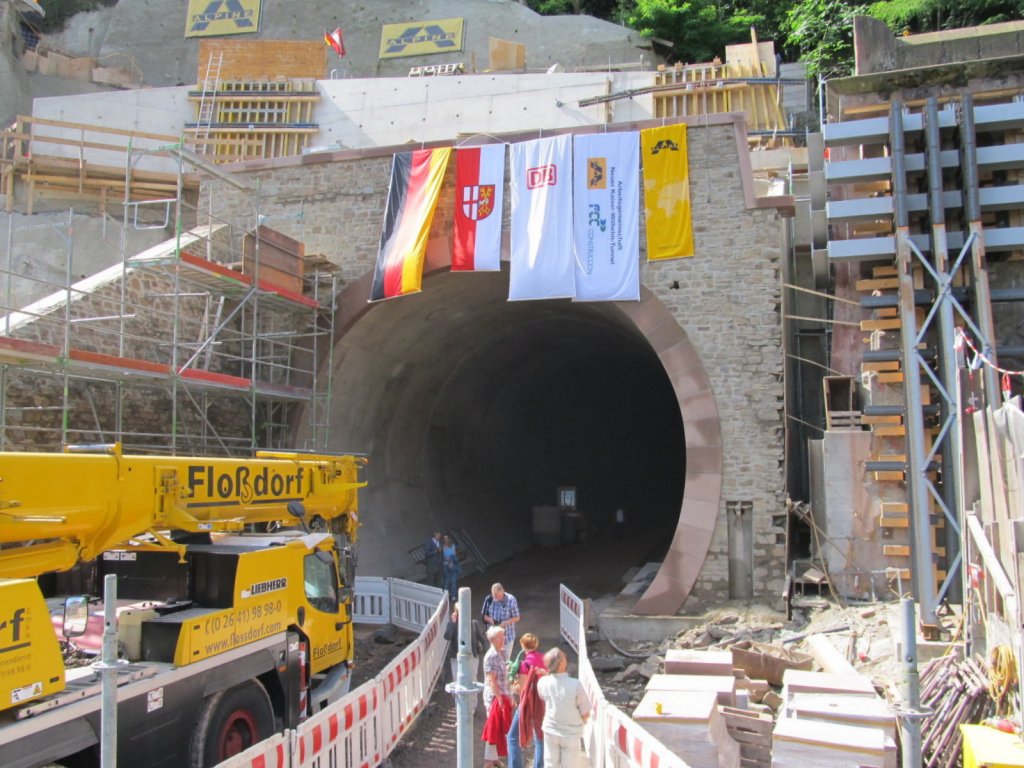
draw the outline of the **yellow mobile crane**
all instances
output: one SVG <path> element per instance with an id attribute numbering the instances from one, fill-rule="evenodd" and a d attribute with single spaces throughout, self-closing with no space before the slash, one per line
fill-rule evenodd
<path id="1" fill-rule="evenodd" d="M 98 675 L 89 668 L 65 670 L 59 633 L 35 577 L 95 559 L 99 576 L 118 575 L 118 638 L 125 660 L 118 686 L 118 759 L 127 765 L 203 767 L 213 765 L 277 731 L 295 724 L 347 691 L 353 648 L 350 606 L 354 584 L 354 546 L 358 525 L 358 489 L 365 486 L 359 475 L 366 459 L 357 456 L 266 452 L 244 459 L 123 455 L 118 445 L 96 452 L 0 453 L 0 766 L 24 768 L 55 764 L 74 768 L 99 764 L 100 704 Z M 65 641 L 82 631 L 64 624 Z"/>

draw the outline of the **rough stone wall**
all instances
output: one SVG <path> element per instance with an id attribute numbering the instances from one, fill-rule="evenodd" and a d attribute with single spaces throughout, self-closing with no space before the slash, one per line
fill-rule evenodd
<path id="1" fill-rule="evenodd" d="M 781 305 L 782 234 L 776 210 L 747 210 L 744 200 L 737 149 L 731 125 L 689 128 L 690 188 L 696 255 L 692 258 L 642 263 L 641 281 L 669 308 L 694 345 L 710 381 L 720 418 L 723 443 L 723 486 L 720 513 L 709 555 L 692 596 L 708 604 L 729 598 L 729 545 L 727 508 L 751 509 L 753 536 L 753 588 L 756 595 L 777 598 L 782 593 L 785 576 L 784 399 Z"/>
<path id="2" fill-rule="evenodd" d="M 184 392 L 188 385 L 179 386 L 176 410 L 170 379 L 129 378 L 120 391 L 102 372 L 89 382 L 73 377 L 69 382 L 65 420 L 63 376 L 57 368 L 51 374 L 11 368 L 5 381 L 7 410 L 4 434 L 7 449 L 44 449 L 58 447 L 65 434 L 68 442 L 111 442 L 118 439 L 117 414 L 119 402 L 124 441 L 137 449 L 167 450 L 172 432 L 178 433 L 179 450 L 208 454 L 248 452 L 251 444 L 252 412 L 248 391 Z M 204 317 L 213 322 L 218 294 L 199 295 L 186 284 L 175 311 L 173 276 L 157 269 L 141 269 L 130 272 L 126 284 L 126 323 L 122 350 L 116 317 L 121 313 L 121 282 L 117 280 L 70 303 L 70 348 L 171 366 L 175 321 L 179 340 L 177 365 L 184 364 L 200 339 L 205 338 Z M 249 358 L 252 349 L 236 322 L 225 330 L 206 371 L 244 377 L 254 376 Z M 64 305 L 10 333 L 14 338 L 64 347 L 65 322 Z M 301 314 L 278 319 L 277 330 L 299 332 L 305 327 Z M 279 381 L 282 372 L 263 366 L 254 374 L 262 381 Z M 221 313 L 226 318 L 234 305 L 229 301 Z M 310 382 L 292 380 L 293 385 L 308 386 Z M 258 434 L 257 444 L 270 445 Z M 257 430 L 263 415 L 262 405 L 257 420 Z"/>
<path id="3" fill-rule="evenodd" d="M 352 161 L 289 166 L 245 175 L 250 181 L 259 180 L 261 210 L 273 210 L 273 220 L 268 222 L 273 228 L 305 243 L 305 254 L 325 254 L 339 269 L 339 281 L 343 285 L 361 276 L 373 266 L 379 241 L 392 160 L 390 155 Z M 244 222 L 251 214 L 251 198 L 225 186 L 213 187 L 204 185 L 197 208 L 201 211 L 211 210 L 216 219 L 231 222 Z M 452 183 L 453 171 L 450 167 L 448 183 Z"/>
<path id="4" fill-rule="evenodd" d="M 170 452 L 170 435 L 176 431 L 177 452 L 200 455 L 237 455 L 250 453 L 250 411 L 245 400 L 231 395 L 208 398 L 199 393 L 190 397 L 179 390 L 176 412 L 169 383 L 148 385 L 137 382 L 123 388 L 120 394 L 112 381 L 71 379 L 69 383 L 65 424 L 62 376 L 13 367 L 7 377 L 7 409 L 3 433 L 6 450 L 58 450 L 65 439 L 70 444 L 123 442 L 126 452 Z M 120 400 L 122 414 L 121 427 L 118 431 L 117 406 Z M 204 420 L 196 403 L 206 415 Z"/>
<path id="5" fill-rule="evenodd" d="M 742 509 L 753 518 L 753 596 L 775 600 L 782 592 L 785 577 L 784 400 L 781 309 L 781 228 L 776 210 L 750 210 L 746 207 L 734 127 L 730 124 L 689 128 L 691 187 L 696 257 L 642 265 L 641 280 L 668 307 L 697 349 L 713 390 L 721 421 L 723 441 L 723 489 L 720 513 L 711 549 L 687 608 L 696 603 L 708 605 L 729 598 L 729 542 L 727 509 Z M 335 162 L 311 163 L 251 172 L 259 181 L 262 206 L 278 213 L 273 225 L 289 236 L 305 241 L 308 253 L 323 253 L 340 268 L 341 288 L 373 269 L 385 203 L 391 155 Z M 432 227 L 431 240 L 442 240 L 450 231 L 454 198 L 452 164 Z M 226 189 L 218 192 L 213 203 L 217 216 L 229 220 L 246 214 L 245 198 Z M 200 200 L 199 210 L 206 210 L 208 200 Z M 505 226 L 510 195 L 506 193 Z"/>

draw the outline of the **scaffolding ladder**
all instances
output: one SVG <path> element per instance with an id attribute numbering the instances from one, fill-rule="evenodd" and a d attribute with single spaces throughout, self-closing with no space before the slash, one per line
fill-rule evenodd
<path id="1" fill-rule="evenodd" d="M 213 51 L 209 57 L 203 85 L 198 113 L 196 133 L 196 153 L 203 155 L 207 154 L 208 139 L 215 114 L 215 105 L 220 79 L 220 73 L 223 57 L 223 51 Z"/>

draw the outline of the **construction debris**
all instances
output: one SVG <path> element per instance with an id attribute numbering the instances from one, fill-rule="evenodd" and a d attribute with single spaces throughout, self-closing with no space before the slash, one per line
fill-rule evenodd
<path id="1" fill-rule="evenodd" d="M 971 658 L 960 659 L 953 654 L 929 661 L 921 670 L 920 679 L 922 709 L 933 713 L 921 722 L 923 768 L 952 768 L 960 763 L 962 743 L 961 724 L 977 724 L 995 713 L 995 707 L 989 695 L 989 678 L 979 662 Z"/>

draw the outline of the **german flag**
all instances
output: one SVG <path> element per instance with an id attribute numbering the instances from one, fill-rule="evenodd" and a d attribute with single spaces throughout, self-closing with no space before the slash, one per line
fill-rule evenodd
<path id="1" fill-rule="evenodd" d="M 421 291 L 422 274 L 428 235 L 452 148 L 436 148 L 395 154 L 394 157 L 384 220 L 374 274 L 370 302 Z"/>

